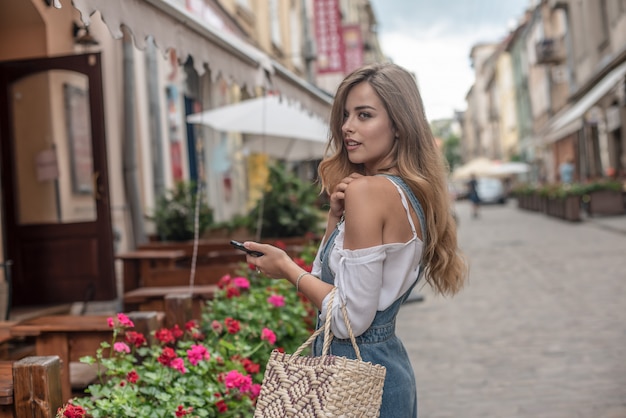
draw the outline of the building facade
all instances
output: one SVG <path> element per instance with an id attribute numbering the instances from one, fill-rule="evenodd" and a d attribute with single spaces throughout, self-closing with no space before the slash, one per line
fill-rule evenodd
<path id="1" fill-rule="evenodd" d="M 224 132 L 186 122 L 188 115 L 267 95 L 278 95 L 317 118 L 327 119 L 333 97 L 319 83 L 323 77 L 314 25 L 316 0 L 275 0 L 264 2 L 237 0 L 86 0 L 74 3 L 67 0 L 27 0 L 0 4 L 0 89 L 3 99 L 0 112 L 2 207 L 3 262 L 12 265 L 11 276 L 0 283 L 12 288 L 11 299 L 15 305 L 113 299 L 117 295 L 115 253 L 131 250 L 153 232 L 149 218 L 159 197 L 181 180 L 202 183 L 203 197 L 212 208 L 217 222 L 245 212 L 254 196 L 257 171 L 278 157 L 246 150 L 247 135 L 237 132 Z M 375 20 L 368 1 L 357 0 L 340 5 L 357 14 L 351 23 L 358 23 L 354 55 L 365 61 L 376 55 Z M 32 288 L 42 289 L 33 296 Z"/>

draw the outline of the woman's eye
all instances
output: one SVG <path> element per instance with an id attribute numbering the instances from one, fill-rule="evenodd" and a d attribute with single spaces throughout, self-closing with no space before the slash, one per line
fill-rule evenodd
<path id="1" fill-rule="evenodd" d="M 372 116 L 367 112 L 360 112 L 359 114 L 359 118 L 364 119 L 369 118 Z"/>

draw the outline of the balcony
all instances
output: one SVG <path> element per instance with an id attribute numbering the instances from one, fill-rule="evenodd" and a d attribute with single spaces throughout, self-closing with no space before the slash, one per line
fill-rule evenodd
<path id="1" fill-rule="evenodd" d="M 563 38 L 546 38 L 537 42 L 536 47 L 537 64 L 560 64 L 565 60 L 566 56 Z"/>

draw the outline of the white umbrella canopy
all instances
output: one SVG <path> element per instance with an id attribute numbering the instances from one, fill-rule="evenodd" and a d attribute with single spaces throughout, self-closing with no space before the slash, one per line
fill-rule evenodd
<path id="1" fill-rule="evenodd" d="M 487 158 L 479 157 L 454 170 L 452 177 L 453 180 L 465 180 L 470 178 L 472 174 L 478 177 L 497 177 L 502 178 L 526 173 L 530 171 L 530 167 L 528 164 L 521 162 L 502 162 L 490 160 Z"/>
<path id="2" fill-rule="evenodd" d="M 492 176 L 501 177 L 505 177 L 520 174 L 526 173 L 530 171 L 530 167 L 528 164 L 521 162 L 504 162 L 506 163 L 495 164 L 487 170 L 486 174 Z"/>
<path id="3" fill-rule="evenodd" d="M 487 171 L 493 167 L 493 162 L 487 158 L 483 157 L 479 157 L 455 169 L 452 174 L 452 178 L 455 180 L 469 179 L 473 175 L 479 176 L 484 175 Z"/>
<path id="4" fill-rule="evenodd" d="M 238 103 L 190 115 L 186 118 L 188 123 L 205 125 L 220 131 L 231 132 L 238 132 L 246 135 L 244 139 L 244 147 L 253 152 L 266 153 L 273 157 L 292 161 L 322 158 L 328 138 L 328 126 L 322 119 L 310 114 L 305 110 L 276 96 L 263 96 L 263 97 L 246 100 Z"/>

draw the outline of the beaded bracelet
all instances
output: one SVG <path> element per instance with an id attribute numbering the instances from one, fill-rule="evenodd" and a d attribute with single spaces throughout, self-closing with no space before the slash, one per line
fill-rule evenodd
<path id="1" fill-rule="evenodd" d="M 296 289 L 296 291 L 299 291 L 299 283 L 303 276 L 304 276 L 311 273 L 308 272 L 302 272 L 297 278 L 295 283 Z"/>

